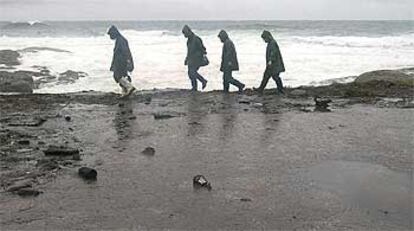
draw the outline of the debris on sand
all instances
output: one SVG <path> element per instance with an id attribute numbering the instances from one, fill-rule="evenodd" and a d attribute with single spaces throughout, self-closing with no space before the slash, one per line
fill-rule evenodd
<path id="1" fill-rule="evenodd" d="M 38 160 L 36 166 L 38 167 L 42 170 L 47 171 L 51 171 L 59 168 L 59 165 L 57 161 L 56 160 L 44 159 L 40 159 L 42 160 Z"/>
<path id="2" fill-rule="evenodd" d="M 155 149 L 152 147 L 148 147 L 144 149 L 141 153 L 147 156 L 154 156 L 155 154 Z"/>
<path id="3" fill-rule="evenodd" d="M 75 155 L 80 153 L 79 149 L 67 147 L 61 146 L 54 146 L 52 145 L 47 148 L 49 149 L 42 151 L 44 152 L 46 156 L 54 155 L 55 156 L 64 156 Z"/>
<path id="4" fill-rule="evenodd" d="M 193 186 L 195 189 L 199 189 L 204 188 L 210 191 L 212 188 L 211 183 L 202 175 L 198 175 L 193 178 Z"/>
<path id="5" fill-rule="evenodd" d="M 16 193 L 20 196 L 24 197 L 33 196 L 35 197 L 39 195 L 43 192 L 30 187 L 26 187 L 28 188 L 23 188 L 19 189 Z"/>
<path id="6" fill-rule="evenodd" d="M 79 168 L 78 172 L 79 176 L 83 178 L 83 179 L 90 180 L 96 180 L 97 178 L 97 171 L 94 169 L 87 167 L 83 167 Z"/>
<path id="7" fill-rule="evenodd" d="M 68 120 L 68 122 L 72 120 L 71 116 L 67 115 L 64 116 L 64 117 L 67 122 Z"/>
<path id="8" fill-rule="evenodd" d="M 330 112 L 329 105 L 332 101 L 331 99 L 324 99 L 320 98 L 317 96 L 314 97 L 315 107 L 315 111 L 326 112 Z"/>
<path id="9" fill-rule="evenodd" d="M 42 125 L 47 120 L 44 118 L 39 117 L 23 116 L 12 116 L 14 117 L 9 117 L 0 119 L 0 123 L 1 122 L 7 123 L 8 126 L 15 127 L 37 127 Z"/>
<path id="10" fill-rule="evenodd" d="M 166 113 L 154 113 L 153 115 L 155 120 L 171 119 L 172 118 L 180 116 L 178 114 Z"/>
<path id="11" fill-rule="evenodd" d="M 30 179 L 24 179 L 26 180 L 17 181 L 15 182 L 6 189 L 7 192 L 15 192 L 23 188 L 31 187 L 33 183 L 34 182 Z"/>

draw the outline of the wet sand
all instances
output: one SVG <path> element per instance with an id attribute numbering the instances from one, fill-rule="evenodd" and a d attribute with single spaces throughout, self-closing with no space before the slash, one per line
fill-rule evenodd
<path id="1" fill-rule="evenodd" d="M 412 230 L 414 192 L 412 151 L 413 147 L 414 110 L 409 108 L 402 109 L 395 106 L 403 99 L 356 99 L 334 98 L 330 113 L 314 112 L 312 98 L 295 98 L 274 96 L 226 95 L 217 92 L 197 94 L 181 91 L 134 97 L 129 100 L 117 100 L 114 95 L 94 93 L 66 95 L 1 96 L 2 119 L 28 115 L 46 118 L 46 123 L 36 127 L 11 127 L 2 122 L 2 128 L 27 134 L 32 150 L 25 154 L 25 160 L 3 162 L 1 168 L 2 180 L 10 179 L 17 170 L 36 171 L 34 165 L 48 144 L 64 143 L 82 149 L 82 160 L 52 172 L 52 177 L 39 177 L 37 188 L 44 192 L 36 197 L 23 198 L 8 192 L 0 192 L 0 230 L 244 230 Z M 77 176 L 78 166 L 94 167 L 98 172 L 98 181 L 86 182 Z M 211 182 L 212 190 L 194 190 L 191 178 L 201 173 Z M 11 155 L 21 149 L 8 143 L 2 146 L 3 156 Z M 141 151 L 150 146 L 156 149 L 155 156 L 142 155 Z M 156 120 L 153 113 L 173 118 Z M 66 122 L 63 115 L 71 115 L 71 122 Z M 39 146 L 39 140 L 46 143 Z"/>

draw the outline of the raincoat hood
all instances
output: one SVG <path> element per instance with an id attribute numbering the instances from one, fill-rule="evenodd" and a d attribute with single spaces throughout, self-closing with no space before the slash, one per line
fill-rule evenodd
<path id="1" fill-rule="evenodd" d="M 118 29 L 116 29 L 118 28 L 112 25 L 109 29 L 107 33 L 107 34 L 111 36 L 111 38 L 116 38 L 120 36 L 121 35 Z"/>

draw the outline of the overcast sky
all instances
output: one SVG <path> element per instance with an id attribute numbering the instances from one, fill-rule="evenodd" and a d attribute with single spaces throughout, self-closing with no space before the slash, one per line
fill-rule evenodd
<path id="1" fill-rule="evenodd" d="M 23 20 L 89 20 L 93 19 L 102 20 L 156 20 L 161 19 L 178 20 L 182 19 L 205 20 L 218 20 L 223 19 L 232 20 L 249 19 L 266 20 L 270 19 L 279 20 L 308 19 L 393 19 L 397 20 L 404 19 L 414 20 L 414 0 L 247 0 L 141 0 L 0 0 L 0 20 L 18 21 Z"/>

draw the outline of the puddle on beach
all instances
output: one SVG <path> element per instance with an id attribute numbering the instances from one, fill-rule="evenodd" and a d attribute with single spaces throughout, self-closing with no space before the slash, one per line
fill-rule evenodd
<path id="1" fill-rule="evenodd" d="M 339 195 L 345 205 L 352 208 L 359 208 L 377 212 L 388 215 L 388 219 L 396 219 L 412 225 L 413 215 L 414 184 L 412 174 L 396 172 L 385 167 L 368 163 L 345 161 L 327 161 L 310 168 L 308 176 L 312 179 L 315 186 L 332 192 Z"/>

